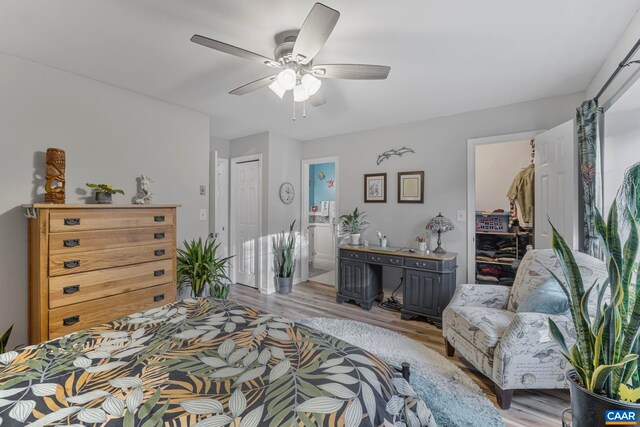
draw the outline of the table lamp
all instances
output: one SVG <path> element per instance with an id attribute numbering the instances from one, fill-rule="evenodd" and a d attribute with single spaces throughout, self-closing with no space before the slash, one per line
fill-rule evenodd
<path id="1" fill-rule="evenodd" d="M 428 230 L 434 231 L 438 233 L 437 248 L 433 252 L 437 254 L 443 254 L 447 251 L 443 249 L 441 245 L 441 233 L 444 232 L 449 231 L 454 229 L 454 225 L 451 220 L 445 217 L 440 213 L 435 217 L 433 218 L 427 223 L 426 228 Z"/>

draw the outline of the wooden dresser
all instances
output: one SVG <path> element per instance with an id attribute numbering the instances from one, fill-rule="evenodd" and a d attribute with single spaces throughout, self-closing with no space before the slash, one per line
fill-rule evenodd
<path id="1" fill-rule="evenodd" d="M 29 340 L 32 344 L 55 338 L 79 330 L 110 321 L 128 314 L 176 301 L 176 205 L 70 205 L 36 204 L 25 206 L 36 217 L 29 220 L 30 293 Z"/>

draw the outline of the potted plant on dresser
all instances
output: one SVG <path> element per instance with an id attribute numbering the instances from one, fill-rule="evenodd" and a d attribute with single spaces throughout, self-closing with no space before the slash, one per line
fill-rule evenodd
<path id="1" fill-rule="evenodd" d="M 199 297 L 206 296 L 207 290 L 210 297 L 221 299 L 227 299 L 230 280 L 227 273 L 229 262 L 232 257 L 217 257 L 220 245 L 215 239 L 207 239 L 203 242 L 201 238 L 190 242 L 184 241 L 183 248 L 177 248 L 177 278 L 179 288 L 188 289 L 192 297 Z"/>
<path id="2" fill-rule="evenodd" d="M 350 235 L 352 245 L 358 245 L 360 238 L 360 234 L 366 227 L 369 223 L 365 220 L 366 216 L 366 212 L 359 212 L 357 206 L 352 213 L 343 215 L 340 217 L 341 225 L 342 232 Z"/>
<path id="3" fill-rule="evenodd" d="M 617 201 L 612 204 L 606 223 L 600 214 L 596 214 L 596 230 L 601 239 L 605 262 L 608 269 L 608 280 L 604 283 L 584 283 L 572 252 L 564 240 L 554 228 L 552 245 L 563 270 L 565 280 L 556 279 L 562 286 L 570 303 L 570 310 L 575 329 L 575 344 L 569 346 L 565 337 L 556 324 L 550 318 L 549 325 L 551 334 L 574 369 L 567 374 L 571 393 L 572 427 L 601 426 L 607 421 L 630 421 L 624 417 L 640 414 L 640 373 L 638 369 L 640 322 L 640 276 L 637 270 L 637 260 L 640 238 L 638 221 L 640 212 L 640 163 L 627 171 L 623 185 L 618 193 Z"/>
<path id="4" fill-rule="evenodd" d="M 291 223 L 288 235 L 284 230 L 272 238 L 273 256 L 274 269 L 276 281 L 276 289 L 278 293 L 287 294 L 292 291 L 292 286 L 295 270 L 295 247 L 296 237 L 294 232 L 295 220 Z"/>
<path id="5" fill-rule="evenodd" d="M 120 189 L 114 189 L 111 185 L 105 184 L 101 184 L 87 183 L 86 186 L 96 191 L 95 196 L 95 200 L 97 204 L 112 204 L 112 199 L 114 194 L 118 194 L 125 195 L 124 191 Z"/>

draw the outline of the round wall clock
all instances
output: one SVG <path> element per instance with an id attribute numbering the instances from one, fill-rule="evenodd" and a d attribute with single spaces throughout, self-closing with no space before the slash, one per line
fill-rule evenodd
<path id="1" fill-rule="evenodd" d="M 292 184 L 288 182 L 286 182 L 281 185 L 279 193 L 280 198 L 283 203 L 288 204 L 292 203 L 294 199 L 295 193 L 294 188 Z"/>

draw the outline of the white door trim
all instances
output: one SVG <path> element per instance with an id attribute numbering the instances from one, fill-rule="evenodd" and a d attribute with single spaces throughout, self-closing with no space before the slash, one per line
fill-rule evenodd
<path id="1" fill-rule="evenodd" d="M 230 160 L 230 189 L 235 188 L 236 180 L 236 168 L 237 164 L 249 161 L 258 161 L 258 187 L 261 191 L 258 191 L 258 238 L 255 245 L 256 249 L 255 259 L 256 264 L 255 268 L 256 274 L 256 288 L 263 291 L 262 276 L 262 254 L 261 239 L 263 227 L 262 214 L 262 170 L 263 166 L 262 161 L 262 154 L 251 155 L 232 158 Z M 236 245 L 236 205 L 236 201 L 231 190 L 229 195 L 230 207 L 230 222 L 229 235 L 230 247 L 230 255 L 235 255 L 237 250 Z M 231 280 L 234 284 L 236 280 L 236 274 L 235 265 L 232 258 Z"/>
<path id="2" fill-rule="evenodd" d="M 475 168 L 476 158 L 476 147 L 482 145 L 494 144 L 503 142 L 520 141 L 534 138 L 545 130 L 532 131 L 478 138 L 469 139 L 467 149 L 467 283 L 475 283 L 475 190 L 475 184 L 476 172 Z"/>
<path id="3" fill-rule="evenodd" d="M 301 208 L 301 230 L 301 237 L 307 243 L 301 245 L 301 273 L 300 282 L 306 282 L 309 278 L 308 262 L 309 258 L 309 238 L 308 234 L 309 218 L 308 206 L 309 200 L 309 171 L 310 165 L 315 164 L 333 162 L 335 165 L 335 175 L 336 197 L 335 203 L 336 221 L 339 216 L 339 190 L 340 186 L 339 167 L 339 156 L 326 157 L 309 159 L 302 160 L 301 194 L 302 193 L 300 210 Z M 337 271 L 337 258 L 338 252 L 336 249 L 336 273 Z M 337 272 L 336 274 L 336 285 L 337 283 Z"/>

